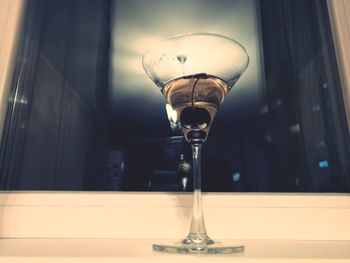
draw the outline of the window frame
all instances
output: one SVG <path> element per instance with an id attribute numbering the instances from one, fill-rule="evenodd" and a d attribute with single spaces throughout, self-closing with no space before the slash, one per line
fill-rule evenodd
<path id="1" fill-rule="evenodd" d="M 175 193 L 137 193 L 55 192 L 34 192 L 30 191 L 18 192 L 0 192 L 0 203 L 2 226 L 0 237 L 13 238 L 43 238 L 64 237 L 95 238 L 99 237 L 140 238 L 162 238 L 181 237 L 187 232 L 192 195 Z M 321 240 L 350 240 L 350 194 L 256 194 L 252 193 L 236 194 L 219 194 L 212 193 L 204 195 L 204 207 L 207 218 L 208 229 L 213 236 L 220 238 L 255 239 Z M 25 0 L 9 0 L 0 2 L 0 10 L 8 10 L 0 15 L 0 28 L 5 28 L 1 35 L 0 52 L 0 69 L 4 69 L 0 79 L 0 138 L 2 133 L 9 89 L 17 45 L 18 36 L 25 4 Z M 328 4 L 343 91 L 348 123 L 350 123 L 350 50 L 345 47 L 350 46 L 350 16 L 346 13 L 350 8 L 350 0 L 328 0 Z"/>
<path id="2" fill-rule="evenodd" d="M 347 118 L 347 122 L 350 123 L 350 50 L 347 48 L 350 44 L 350 5 L 349 1 L 343 0 L 327 0 L 328 9 L 332 31 L 339 72 L 340 79 L 342 88 L 345 107 Z M 348 125 L 349 131 L 350 134 L 350 126 Z"/>
<path id="3" fill-rule="evenodd" d="M 159 239 L 178 239 L 186 236 L 189 226 L 192 207 L 192 195 L 188 193 L 107 192 L 0 192 L 0 215 L 2 226 L 0 233 L 0 238 L 86 238 Z M 265 240 L 350 241 L 350 194 L 330 194 L 238 193 L 208 193 L 203 195 L 203 206 L 208 232 L 214 239 Z"/>

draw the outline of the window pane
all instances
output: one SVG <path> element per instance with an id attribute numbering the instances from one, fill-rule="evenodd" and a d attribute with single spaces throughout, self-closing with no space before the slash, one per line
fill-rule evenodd
<path id="1" fill-rule="evenodd" d="M 220 0 L 214 1 L 106 0 L 100 1 L 34 0 L 27 3 L 14 77 L 10 93 L 0 155 L 1 189 L 13 190 L 191 191 L 191 152 L 177 126 L 176 120 L 159 90 L 146 75 L 142 67 L 142 55 L 153 44 L 168 36 L 188 32 L 205 32 L 221 34 L 236 39 L 245 47 L 250 57 L 250 63 L 245 73 L 226 97 L 219 111 L 203 149 L 202 165 L 204 191 L 246 192 L 350 192 L 349 136 L 330 25 L 326 0 Z"/>

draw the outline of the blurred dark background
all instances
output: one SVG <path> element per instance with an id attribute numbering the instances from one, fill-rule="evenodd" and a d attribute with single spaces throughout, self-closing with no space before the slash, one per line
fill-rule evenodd
<path id="1" fill-rule="evenodd" d="M 143 72 L 141 64 L 142 51 L 159 37 L 196 30 L 224 34 L 237 39 L 247 48 L 251 61 L 248 71 L 231 91 L 219 112 L 207 141 L 203 148 L 202 165 L 203 191 L 228 192 L 350 192 L 349 135 L 327 8 L 326 0 L 233 0 L 221 0 L 215 4 L 205 0 L 187 1 L 147 1 L 135 0 L 131 1 L 105 0 L 98 1 L 32 0 L 27 4 L 12 88 L 10 93 L 6 121 L 0 151 L 1 190 L 86 190 L 109 191 L 191 191 L 191 149 L 176 129 L 171 129 L 162 95 Z M 180 13 L 186 18 L 178 22 Z"/>

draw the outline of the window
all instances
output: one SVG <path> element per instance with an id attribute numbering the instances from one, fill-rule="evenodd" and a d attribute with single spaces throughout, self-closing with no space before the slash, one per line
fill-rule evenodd
<path id="1" fill-rule="evenodd" d="M 76 1 L 34 0 L 27 3 L 14 74 L 9 96 L 0 154 L 1 189 L 14 190 L 89 190 L 186 191 L 191 189 L 191 162 L 188 146 L 176 129 L 171 129 L 162 95 L 141 70 L 141 54 L 150 43 L 168 35 L 193 31 L 207 31 L 227 35 L 238 40 L 247 48 L 251 61 L 247 72 L 229 94 L 218 114 L 203 150 L 203 182 L 205 191 L 292 192 L 350 192 L 349 133 L 326 0 L 280 0 L 190 1 L 123 1 Z"/>

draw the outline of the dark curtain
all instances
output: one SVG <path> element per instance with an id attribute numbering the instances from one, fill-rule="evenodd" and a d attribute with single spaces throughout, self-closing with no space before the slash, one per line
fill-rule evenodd
<path id="1" fill-rule="evenodd" d="M 109 1 L 30 0 L 27 4 L 16 68 L 9 100 L 6 123 L 1 148 L 0 164 L 1 174 L 1 189 L 45 190 L 82 190 L 87 182 L 88 160 L 92 158 L 90 154 L 99 155 L 93 150 L 96 139 L 102 138 L 99 133 L 104 122 L 100 117 L 104 111 L 107 99 L 107 80 L 109 51 Z"/>
<path id="2" fill-rule="evenodd" d="M 270 150 L 271 176 L 272 187 L 276 190 L 281 188 L 288 191 L 296 191 L 345 192 L 350 190 L 349 159 L 349 138 L 341 88 L 338 73 L 326 2 L 325 0 L 262 0 L 261 5 L 261 16 L 266 79 L 265 102 L 270 110 L 264 121 L 265 131 L 268 126 L 275 140 L 269 145 Z"/>

